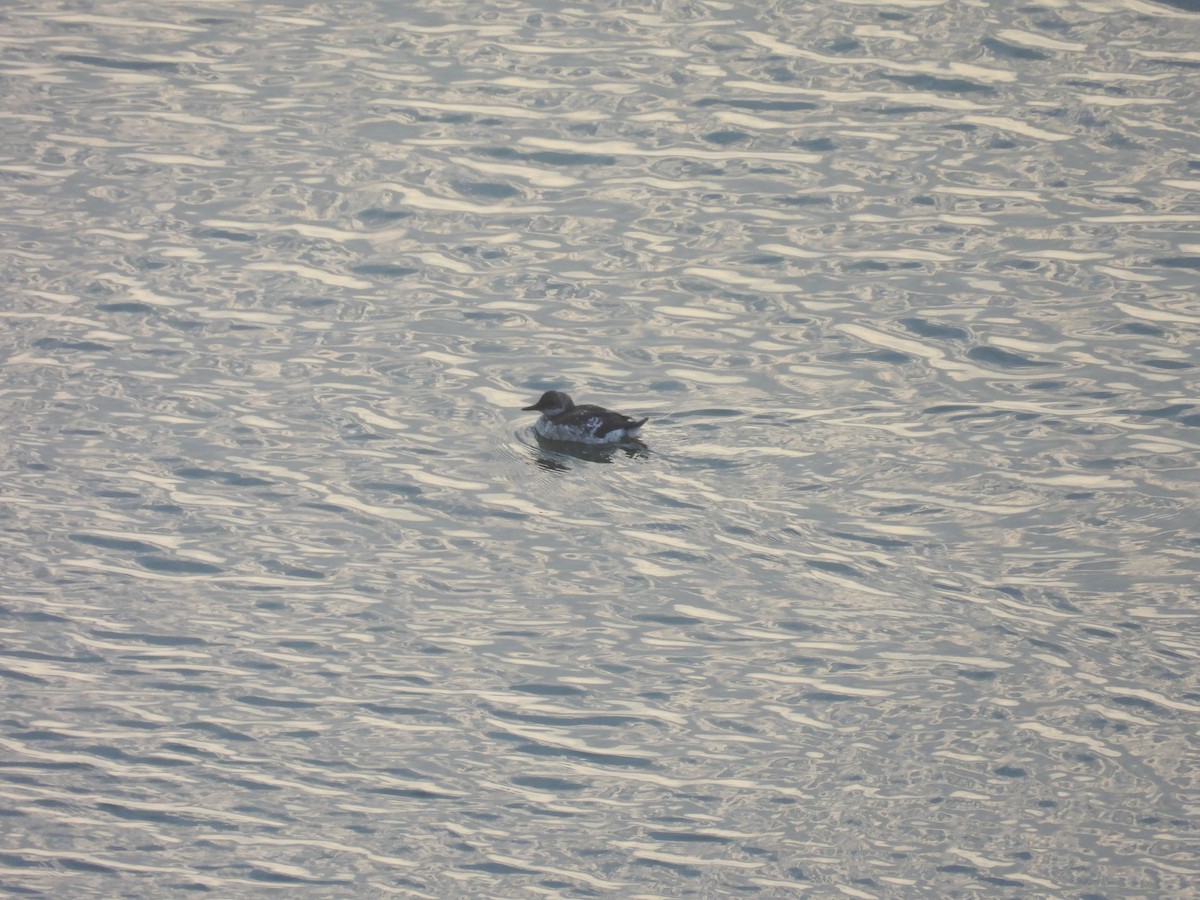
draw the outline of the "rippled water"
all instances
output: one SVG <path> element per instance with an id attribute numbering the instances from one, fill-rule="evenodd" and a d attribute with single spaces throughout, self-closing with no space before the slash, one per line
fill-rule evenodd
<path id="1" fill-rule="evenodd" d="M 1191 896 L 1200 875 L 1197 630 L 1200 264 L 1200 17 L 1190 2 L 886 3 L 423 4 L 14 4 L 1 13 L 2 418 L 0 892 L 53 896 L 254 895 L 301 885 L 307 894 L 378 896 Z M 536 444 L 524 406 L 551 387 L 649 419 L 646 451 L 585 454 Z"/>

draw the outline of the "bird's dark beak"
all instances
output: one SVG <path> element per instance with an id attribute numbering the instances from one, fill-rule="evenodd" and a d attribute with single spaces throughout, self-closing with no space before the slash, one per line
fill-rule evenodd
<path id="1" fill-rule="evenodd" d="M 538 404 L 533 405 L 522 408 L 522 411 L 535 411 L 539 409 Z"/>

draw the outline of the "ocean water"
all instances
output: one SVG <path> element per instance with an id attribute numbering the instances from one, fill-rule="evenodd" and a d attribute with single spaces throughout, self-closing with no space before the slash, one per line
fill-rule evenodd
<path id="1" fill-rule="evenodd" d="M 272 896 L 551 897 L 1192 897 L 1200 881 L 1200 476 L 1200 15 L 1192 2 L 610 2 L 12 3 L 0 13 L 0 318 L 0 677 L 0 894 L 54 897 Z M 595 451 L 537 442 L 526 407 L 548 388 L 649 419 L 642 446 Z"/>

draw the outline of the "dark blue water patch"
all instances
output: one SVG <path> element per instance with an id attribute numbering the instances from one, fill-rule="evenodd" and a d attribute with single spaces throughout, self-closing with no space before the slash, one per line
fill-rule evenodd
<path id="1" fill-rule="evenodd" d="M 142 541 L 113 538 L 104 536 L 79 533 L 68 534 L 69 539 L 76 542 L 111 550 L 139 553 L 154 553 L 158 551 L 158 547 Z"/>
<path id="2" fill-rule="evenodd" d="M 735 408 L 709 407 L 680 411 L 672 414 L 672 418 L 677 419 L 698 418 L 731 418 L 743 415 L 743 411 Z"/>
<path id="3" fill-rule="evenodd" d="M 0 759 L 0 771 L 8 771 L 14 773 L 7 776 L 6 780 L 13 783 L 35 784 L 37 780 L 21 776 L 20 772 L 31 769 L 46 772 L 91 772 L 97 768 L 94 764 L 77 761 L 66 762 L 25 759 L 15 762 Z"/>
<path id="4" fill-rule="evenodd" d="M 794 633 L 822 633 L 825 629 L 821 626 L 814 623 L 799 620 L 783 620 L 777 623 L 775 627 Z"/>
<path id="5" fill-rule="evenodd" d="M 1014 889 L 1027 887 L 1027 883 L 1018 880 L 992 875 L 981 874 L 978 877 L 980 881 L 997 887 Z"/>
<path id="6" fill-rule="evenodd" d="M 96 808 L 114 817 L 128 821 L 148 822 L 167 825 L 195 826 L 200 825 L 221 827 L 221 823 L 214 821 L 208 821 L 173 813 L 157 810 L 146 810 L 132 809 L 112 802 L 98 802 Z"/>
<path id="7" fill-rule="evenodd" d="M 481 310 L 472 310 L 460 314 L 462 319 L 469 322 L 480 322 L 499 327 L 505 324 L 520 321 L 527 321 L 526 317 L 515 314 L 508 310 L 489 311 Z"/>
<path id="8" fill-rule="evenodd" d="M 1157 326 L 1142 322 L 1123 322 L 1116 325 L 1111 329 L 1113 333 L 1122 334 L 1130 334 L 1142 336 L 1161 337 L 1165 337 L 1167 331 Z"/>
<path id="9" fill-rule="evenodd" d="M 816 139 L 798 139 L 793 142 L 793 146 L 806 151 L 819 153 L 824 152 L 832 152 L 838 149 L 838 145 L 829 138 L 818 138 Z"/>
<path id="10" fill-rule="evenodd" d="M 949 874 L 978 875 L 978 869 L 973 866 L 961 864 L 948 864 L 937 867 L 937 871 Z"/>
<path id="11" fill-rule="evenodd" d="M 843 268 L 846 272 L 853 273 L 859 272 L 872 273 L 894 270 L 913 270 L 922 269 L 925 264 L 919 261 L 894 260 L 887 262 L 869 259 L 861 259 L 845 264 Z"/>
<path id="12" fill-rule="evenodd" d="M 421 788 L 378 787 L 369 789 L 367 793 L 414 799 L 437 800 L 453 800 L 458 798 L 448 793 L 444 793 Z"/>
<path id="13" fill-rule="evenodd" d="M 308 580 L 322 580 L 328 577 L 330 573 L 290 565 L 271 560 L 266 560 L 262 562 L 264 570 L 286 577 L 298 578 Z"/>
<path id="14" fill-rule="evenodd" d="M 82 352 L 112 352 L 112 347 L 101 343 L 92 341 L 74 341 L 52 338 L 41 338 L 33 342 L 33 346 L 38 349 L 49 350 L 66 350 Z"/>
<path id="15" fill-rule="evenodd" d="M 564 166 L 615 165 L 618 160 L 613 155 L 559 151 L 541 151 L 525 153 L 509 147 L 495 146 L 478 148 L 477 152 L 488 157 L 510 160 L 525 160 L 549 165 Z"/>
<path id="16" fill-rule="evenodd" d="M 564 758 L 581 760 L 600 765 L 645 769 L 656 768 L 654 761 L 647 758 L 599 751 L 587 751 L 530 742 L 522 741 L 513 748 L 515 752 L 542 758 Z M 514 736 L 492 732 L 491 737 L 507 740 L 514 740 Z"/>
<path id="17" fill-rule="evenodd" d="M 223 567 L 194 560 L 173 558 L 156 555 L 138 556 L 135 560 L 137 564 L 149 570 L 169 574 L 185 575 L 218 574 L 225 571 Z"/>
<path id="18" fill-rule="evenodd" d="M 1065 393 L 1071 386 L 1069 382 L 1061 380 L 1041 380 L 1028 383 L 1027 388 L 1031 391 L 1040 391 L 1058 393 Z"/>
<path id="19" fill-rule="evenodd" d="M 0 864 L 8 867 L 26 869 L 44 869 L 51 868 L 53 864 L 51 860 L 41 857 L 30 859 L 15 853 L 0 852 Z M 22 889 L 18 892 L 42 897 L 46 896 L 45 891 L 35 891 L 28 889 Z M 0 881 L 0 889 L 8 891 L 9 887 Z"/>
<path id="20" fill-rule="evenodd" d="M 401 113 L 397 113 L 395 118 L 415 123 L 433 123 L 459 125 L 475 123 L 484 124 L 483 119 L 478 117 L 473 113 L 461 111 L 427 111 L 415 109 L 409 109 Z"/>
<path id="21" fill-rule="evenodd" d="M 425 773 L 406 766 L 388 766 L 381 769 L 381 773 L 388 776 L 403 779 L 418 780 L 427 778 Z M 313 758 L 308 761 L 324 768 L 340 769 L 342 765 L 341 761 L 336 759 L 319 759 Z"/>
<path id="22" fill-rule="evenodd" d="M 209 328 L 209 323 L 201 320 L 175 317 L 169 320 L 169 324 L 174 328 L 185 331 L 198 330 Z"/>
<path id="23" fill-rule="evenodd" d="M 399 220 L 410 217 L 414 214 L 409 210 L 401 209 L 391 210 L 375 207 L 371 207 L 358 212 L 355 216 L 361 223 L 371 226 L 388 226 Z"/>
<path id="24" fill-rule="evenodd" d="M 242 664 L 249 668 L 256 669 L 266 672 L 272 672 L 284 668 L 282 664 L 266 660 L 252 659 L 243 659 Z"/>
<path id="25" fill-rule="evenodd" d="M 293 699 L 286 699 L 274 698 L 251 694 L 252 695 L 241 695 L 234 698 L 237 702 L 256 707 L 265 708 L 312 709 L 318 706 L 316 702 Z"/>
<path id="26" fill-rule="evenodd" d="M 455 181 L 450 184 L 460 195 L 485 199 L 498 200 L 510 199 L 521 195 L 521 191 L 511 185 L 499 182 L 471 182 Z"/>
<path id="27" fill-rule="evenodd" d="M 256 739 L 244 733 L 216 723 L 198 721 L 182 723 L 182 728 L 198 731 L 218 739 L 236 742 L 255 742 Z"/>
<path id="28" fill-rule="evenodd" d="M 1049 59 L 1049 55 L 1033 49 L 1011 44 L 994 38 L 987 37 L 981 41 L 982 45 L 996 55 L 1012 59 L 1031 61 L 1043 61 Z"/>
<path id="29" fill-rule="evenodd" d="M 396 264 L 374 263 L 372 264 L 363 264 L 352 266 L 351 269 L 354 273 L 366 276 L 386 278 L 401 278 L 420 272 L 418 268 Z"/>
<path id="30" fill-rule="evenodd" d="M 360 708 L 381 716 L 432 716 L 440 718 L 445 718 L 441 712 L 424 708 L 411 706 L 399 706 L 369 702 L 356 704 Z"/>
<path id="31" fill-rule="evenodd" d="M 720 106 L 761 112 L 776 111 L 788 111 L 811 110 L 817 108 L 817 103 L 808 101 L 767 100 L 710 97 L 697 100 L 695 105 L 699 107 Z"/>
<path id="32" fill-rule="evenodd" d="M 133 731 L 156 732 L 162 728 L 161 724 L 156 722 L 149 722 L 142 720 L 122 717 L 109 720 L 109 722 L 112 726 Z"/>
<path id="33" fill-rule="evenodd" d="M 189 682 L 174 682 L 156 681 L 148 683 L 146 687 L 150 689 L 197 695 L 206 695 L 215 693 L 218 688 Z M 203 673 L 195 673 L 198 675 Z"/>
<path id="34" fill-rule="evenodd" d="M 639 857 L 633 860 L 634 865 L 650 868 L 665 868 L 691 878 L 699 879 L 703 875 L 697 867 L 683 863 L 666 860 Z"/>
<path id="35" fill-rule="evenodd" d="M 1070 653 L 1063 645 L 1053 642 L 1047 641 L 1037 638 L 1027 638 L 1028 642 L 1036 647 L 1047 650 L 1058 656 L 1069 659 Z"/>
<path id="36" fill-rule="evenodd" d="M 343 431 L 342 439 L 347 441 L 354 442 L 384 441 L 392 439 L 390 437 L 363 430 L 361 426 L 356 423 L 347 426 Z"/>
<path id="37" fill-rule="evenodd" d="M 791 207 L 831 207 L 834 203 L 829 196 L 816 194 L 808 194 L 804 195 L 800 195 L 777 197 L 774 201 L 776 205 Z"/>
<path id="38" fill-rule="evenodd" d="M 884 74 L 883 77 L 921 90 L 935 92 L 944 92 L 954 94 L 995 94 L 993 86 L 963 78 L 945 78 L 924 74 L 910 75 L 890 75 Z"/>
<path id="39" fill-rule="evenodd" d="M 853 53 L 857 54 L 863 51 L 863 45 L 856 39 L 849 36 L 843 35 L 827 41 L 820 42 L 816 45 L 818 49 L 822 50 L 827 53 L 841 55 Z"/>
<path id="40" fill-rule="evenodd" d="M 730 839 L 722 836 L 692 832 L 662 831 L 655 830 L 646 832 L 648 836 L 655 840 L 665 842 L 696 843 L 706 843 L 729 844 L 734 842 Z"/>
<path id="41" fill-rule="evenodd" d="M 324 650 L 324 645 L 320 642 L 312 640 L 299 639 L 293 640 L 282 640 L 277 642 L 277 646 L 299 651 L 319 651 Z"/>
<path id="42" fill-rule="evenodd" d="M 658 506 L 664 508 L 707 511 L 710 506 L 706 503 L 695 503 L 681 500 L 677 498 L 660 495 L 655 495 L 655 502 Z"/>
<path id="43" fill-rule="evenodd" d="M 955 414 L 965 412 L 975 413 L 983 408 L 975 404 L 941 404 L 934 406 L 928 407 L 922 410 L 923 414 L 932 415 L 940 415 Z"/>
<path id="44" fill-rule="evenodd" d="M 141 500 L 143 495 L 133 491 L 96 491 L 96 497 L 102 497 L 107 500 Z M 67 434 L 73 432 L 63 432 Z"/>
<path id="45" fill-rule="evenodd" d="M 1181 69 L 1189 71 L 1200 69 L 1200 62 L 1194 62 L 1179 58 L 1160 57 L 1155 62 L 1164 67 Z M 1181 0 L 1159 0 L 1159 2 L 1181 2 Z"/>
<path id="46" fill-rule="evenodd" d="M 488 706 L 490 713 L 497 718 L 527 724 L 534 724 L 556 726 L 574 726 L 625 727 L 634 724 L 655 724 L 642 717 L 624 714 L 550 715 L 532 714 Z"/>
<path id="47" fill-rule="evenodd" d="M 1147 418 L 1154 418 L 1175 419 L 1182 422 L 1195 417 L 1188 415 L 1182 415 L 1194 408 L 1194 404 L 1188 403 L 1182 403 L 1152 409 L 1140 410 L 1125 408 L 1115 410 L 1116 413 Z"/>
<path id="48" fill-rule="evenodd" d="M 103 657 L 87 652 L 77 656 L 71 656 L 60 654 L 50 654 L 36 651 L 12 648 L 4 651 L 4 656 L 8 658 L 38 660 L 59 663 L 89 663 L 103 662 Z M 64 621 L 59 618 L 53 621 Z"/>
<path id="49" fill-rule="evenodd" d="M 957 674 L 961 677 L 976 682 L 984 682 L 994 680 L 997 674 L 996 672 L 989 670 L 960 669 Z"/>
<path id="50" fill-rule="evenodd" d="M 846 351 L 834 354 L 827 357 L 830 361 L 839 362 L 874 362 L 892 365 L 904 365 L 913 361 L 913 357 L 902 352 L 884 348 L 875 349 Z"/>
<path id="51" fill-rule="evenodd" d="M 1140 361 L 1140 364 L 1154 368 L 1169 370 L 1180 370 L 1194 368 L 1193 364 L 1180 360 L 1156 359 L 1146 359 Z"/>
<path id="52" fill-rule="evenodd" d="M 202 240 L 211 241 L 226 241 L 246 243 L 256 240 L 257 236 L 250 233 L 222 228 L 206 228 L 196 230 L 196 237 Z"/>
<path id="53" fill-rule="evenodd" d="M 516 785 L 533 789 L 557 793 L 572 792 L 584 790 L 586 785 L 579 782 L 573 782 L 558 778 L 545 776 L 517 776 L 511 779 L 512 783 Z"/>
<path id="54" fill-rule="evenodd" d="M 1134 708 L 1151 713 L 1159 717 L 1169 716 L 1170 714 L 1166 708 L 1150 700 L 1141 697 L 1129 696 L 1121 696 L 1117 697 L 1109 698 L 1109 702 L 1113 703 L 1114 705 Z"/>
<path id="55" fill-rule="evenodd" d="M 20 619 L 32 622 L 65 622 L 69 620 L 65 617 L 58 616 L 39 610 L 15 610 L 0 603 L 0 617 Z"/>
<path id="56" fill-rule="evenodd" d="M 1029 368 L 1054 365 L 1046 361 L 1032 359 L 1012 352 L 989 346 L 973 347 L 966 353 L 967 357 L 977 362 L 1009 369 Z"/>
<path id="57" fill-rule="evenodd" d="M 63 54 L 58 57 L 65 62 L 72 62 L 99 67 L 133 71 L 154 71 L 175 72 L 179 71 L 179 65 L 175 63 L 138 60 L 122 60 L 79 54 Z"/>
<path id="58" fill-rule="evenodd" d="M 777 255 L 760 253 L 739 258 L 733 262 L 739 266 L 770 267 L 775 267 L 784 263 L 784 258 Z"/>
<path id="59" fill-rule="evenodd" d="M 208 646 L 208 642 L 201 638 L 184 635 L 162 635 L 132 632 L 123 632 L 92 629 L 89 634 L 102 638 L 141 642 L 154 646 L 181 647 Z"/>
<path id="60" fill-rule="evenodd" d="M 10 732 L 11 737 L 17 738 L 24 741 L 61 741 L 70 739 L 69 736 L 55 732 L 42 729 L 35 729 L 37 730 Z"/>
<path id="61" fill-rule="evenodd" d="M 724 147 L 743 142 L 749 139 L 749 135 L 741 131 L 732 129 L 707 133 L 701 136 L 701 140 Z"/>
<path id="62" fill-rule="evenodd" d="M 540 874 L 533 870 L 492 861 L 464 864 L 459 867 L 465 870 L 485 872 L 489 874 L 504 875 L 533 875 Z"/>
<path id="63" fill-rule="evenodd" d="M 877 109 L 867 111 L 871 114 L 894 116 L 915 116 L 927 113 L 943 112 L 935 107 L 924 105 L 909 104 L 907 105 L 885 105 Z M 944 127 L 950 130 L 974 131 L 976 126 L 970 125 L 956 126 L 948 123 Z"/>
<path id="64" fill-rule="evenodd" d="M 991 420 L 1011 419 L 1020 421 L 1024 418 L 1032 417 L 1036 418 L 1036 414 L 1030 413 L 1017 413 L 1007 410 L 992 409 L 985 407 L 978 407 L 971 411 L 947 416 L 948 420 L 952 422 L 969 422 L 982 423 Z"/>
<path id="65" fill-rule="evenodd" d="M 493 247 L 482 247 L 474 245 L 461 245 L 456 249 L 465 256 L 477 256 L 482 259 L 490 261 L 501 260 L 507 258 L 508 254 L 504 249 Z"/>
<path id="66" fill-rule="evenodd" d="M 909 317 L 899 320 L 899 323 L 909 331 L 922 337 L 949 340 L 967 340 L 970 336 L 967 330 L 956 326 L 948 325 L 918 317 Z"/>
<path id="67" fill-rule="evenodd" d="M 456 502 L 447 499 L 417 495 L 415 503 L 419 506 L 466 519 L 498 519 L 506 521 L 519 522 L 531 519 L 532 515 L 526 512 L 498 507 L 488 507 L 468 502 Z M 570 471 L 571 467 L 561 462 L 557 462 L 541 455 L 536 461 L 538 467 L 554 471 Z M 426 583 L 437 585 L 445 583 L 426 578 Z M 587 454 L 575 454 L 578 458 L 587 459 Z M 606 461 L 598 454 L 595 461 Z"/>
<path id="68" fill-rule="evenodd" d="M 510 689 L 521 692 L 543 696 L 554 696 L 558 697 L 569 696 L 586 696 L 588 692 L 580 688 L 568 685 L 535 683 L 521 684 L 511 685 Z"/>
<path id="69" fill-rule="evenodd" d="M 1157 0 L 1157 2 L 1188 12 L 1195 12 L 1200 13 L 1200 0 Z"/>
<path id="70" fill-rule="evenodd" d="M 0 679 L 6 679 L 29 684 L 44 685 L 48 683 L 46 679 L 30 674 L 18 671 L 0 667 Z"/>
<path id="71" fill-rule="evenodd" d="M 1127 88 L 1117 85 L 1108 85 L 1101 81 L 1081 78 L 1067 78 L 1063 83 L 1068 86 L 1077 88 L 1088 93 L 1098 93 L 1113 97 L 1123 98 L 1132 96 Z M 1088 199 L 1097 202 L 1129 202 L 1130 195 L 1118 196 L 1109 196 L 1089 193 Z M 1083 122 L 1089 126 L 1103 124 L 1098 120 L 1089 114 Z"/>
<path id="72" fill-rule="evenodd" d="M 244 487 L 272 486 L 276 482 L 253 476 L 247 476 L 232 472 L 212 470 L 198 467 L 187 467 L 174 470 L 174 474 L 179 477 L 198 480 L 212 480 L 232 486 Z"/>
<path id="73" fill-rule="evenodd" d="M 1014 766 L 1006 765 L 1002 765 L 993 769 L 993 773 L 1001 777 L 1012 778 L 1023 778 L 1027 777 L 1029 773 L 1026 769 Z"/>
<path id="74" fill-rule="evenodd" d="M 690 386 L 681 381 L 673 379 L 653 381 L 647 384 L 647 389 L 653 393 L 683 393 L 690 390 Z"/>
<path id="75" fill-rule="evenodd" d="M 314 309 L 325 309 L 329 307 L 337 306 L 338 301 L 332 298 L 323 296 L 302 296 L 289 296 L 281 299 L 281 303 L 291 305 L 301 309 L 309 310 Z"/>
<path id="76" fill-rule="evenodd" d="M 337 886 L 347 890 L 352 883 L 347 879 L 327 879 L 304 877 L 260 868 L 253 865 L 246 870 L 245 877 L 254 881 L 271 884 L 297 884 L 317 886 Z"/>
<path id="77" fill-rule="evenodd" d="M 63 856 L 54 859 L 55 865 L 67 870 L 109 875 L 118 875 L 118 869 L 95 862 Z"/>
<path id="78" fill-rule="evenodd" d="M 115 314 L 146 314 L 154 312 L 155 308 L 151 305 L 138 302 L 117 302 L 113 303 L 101 304 L 95 308 L 99 311 Z"/>
<path id="79" fill-rule="evenodd" d="M 656 614 L 641 614 L 632 617 L 634 621 L 645 622 L 656 624 L 683 627 L 700 623 L 700 619 L 684 615 Z"/>

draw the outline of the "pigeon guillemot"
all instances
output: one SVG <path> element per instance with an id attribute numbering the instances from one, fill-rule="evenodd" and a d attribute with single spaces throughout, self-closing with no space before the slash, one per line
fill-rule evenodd
<path id="1" fill-rule="evenodd" d="M 648 417 L 640 420 L 593 405 L 576 406 L 569 395 L 560 391 L 546 391 L 536 404 L 522 408 L 527 411 L 540 411 L 542 415 L 533 426 L 539 436 L 551 440 L 596 444 L 616 443 L 629 439 L 636 439 Z"/>

